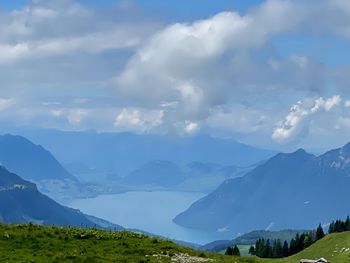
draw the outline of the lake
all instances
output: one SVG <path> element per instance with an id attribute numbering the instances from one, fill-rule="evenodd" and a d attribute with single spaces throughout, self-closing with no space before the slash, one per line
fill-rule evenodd
<path id="1" fill-rule="evenodd" d="M 188 208 L 191 204 L 204 196 L 202 193 L 167 191 L 155 191 L 149 192 L 137 191 L 111 195 L 102 195 L 95 198 L 73 200 L 66 205 L 78 209 L 87 214 L 99 217 L 127 228 L 137 229 L 162 236 L 167 238 L 200 244 L 205 244 L 212 241 L 220 239 L 226 239 L 222 233 L 209 233 L 197 230 L 184 228 L 175 224 L 172 220 L 175 216 Z"/>

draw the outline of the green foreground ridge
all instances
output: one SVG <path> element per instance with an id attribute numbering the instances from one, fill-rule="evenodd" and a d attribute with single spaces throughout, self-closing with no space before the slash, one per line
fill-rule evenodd
<path id="1" fill-rule="evenodd" d="M 262 259 L 255 257 L 236 257 L 199 251 L 177 245 L 170 241 L 146 236 L 142 234 L 125 231 L 115 232 L 92 229 L 84 229 L 64 227 L 50 227 L 31 225 L 4 225 L 0 224 L 0 262 L 121 262 L 141 263 L 142 262 L 174 262 L 172 263 L 209 262 L 264 263 L 298 263 L 303 258 L 312 259 L 324 257 L 332 263 L 343 263 L 350 262 L 350 232 L 337 233 L 328 235 L 300 253 L 284 259 Z"/>

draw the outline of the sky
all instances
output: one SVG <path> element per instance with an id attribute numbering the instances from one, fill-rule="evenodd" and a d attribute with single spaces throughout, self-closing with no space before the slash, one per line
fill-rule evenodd
<path id="1" fill-rule="evenodd" d="M 268 0 L 264 1 L 252 0 L 240 1 L 180 0 L 174 1 L 152 0 L 10 0 L 0 0 L 0 123 L 1 127 L 28 128 L 52 128 L 64 130 L 89 130 L 184 136 L 203 134 L 233 139 L 249 144 L 272 149 L 294 149 L 302 147 L 314 150 L 321 150 L 337 147 L 350 141 L 350 53 L 348 49 L 350 42 L 350 2 L 346 0 Z"/>

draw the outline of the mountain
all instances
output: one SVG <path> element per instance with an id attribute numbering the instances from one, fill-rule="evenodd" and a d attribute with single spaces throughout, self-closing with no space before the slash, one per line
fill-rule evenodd
<path id="1" fill-rule="evenodd" d="M 172 162 L 159 160 L 157 161 L 153 161 L 143 165 L 128 175 L 123 181 L 130 184 L 147 184 L 167 187 L 177 185 L 184 180 L 185 176 L 178 166 Z"/>
<path id="2" fill-rule="evenodd" d="M 240 176 L 254 168 L 252 167 L 223 166 L 218 164 L 198 162 L 194 162 L 181 166 L 169 161 L 161 160 L 152 161 L 145 164 L 136 169 L 120 181 L 120 178 L 109 176 L 106 178 L 114 182 L 118 180 L 129 186 L 138 185 L 151 186 L 158 187 L 162 187 L 173 190 L 188 191 L 193 191 L 207 193 L 212 191 L 222 183 L 226 179 Z"/>
<path id="3" fill-rule="evenodd" d="M 319 156 L 309 154 L 301 149 L 293 153 L 285 154 L 278 154 L 263 164 L 257 167 L 242 177 L 227 180 L 213 192 L 195 203 L 187 210 L 176 217 L 174 221 L 181 226 L 212 231 L 226 232 L 233 235 L 250 231 L 254 229 L 310 229 L 319 222 L 326 223 L 335 217 L 343 217 L 349 213 L 348 201 L 350 197 L 350 143 L 339 149 L 333 150 Z"/>
<path id="4" fill-rule="evenodd" d="M 46 179 L 62 179 L 77 180 L 73 176 L 64 169 L 51 153 L 46 150 L 41 146 L 35 145 L 24 137 L 9 135 L 0 136 L 0 162 L 10 170 L 17 174 L 19 174 L 28 180 L 35 181 Z"/>
<path id="5" fill-rule="evenodd" d="M 38 224 L 46 225 L 77 226 L 92 227 L 96 225 L 83 214 L 77 210 L 62 206 L 48 197 L 40 193 L 37 189 L 36 185 L 30 182 L 24 180 L 15 174 L 11 173 L 3 167 L 0 167 L 0 221 L 4 223 L 25 223 L 32 222 Z"/>
<path id="6" fill-rule="evenodd" d="M 122 177 L 126 176 L 139 167 L 149 162 L 156 160 L 168 160 L 181 166 L 196 161 L 206 163 L 214 163 L 222 165 L 232 165 L 247 166 L 269 158 L 275 154 L 275 152 L 261 149 L 239 143 L 233 140 L 215 138 L 208 136 L 201 135 L 193 136 L 169 136 L 146 134 L 122 133 L 73 132 L 69 132 L 45 129 L 31 130 L 22 130 L 17 132 L 34 142 L 43 146 L 55 155 L 62 164 L 70 163 L 74 162 L 83 164 L 89 167 L 111 173 L 115 173 Z M 67 151 L 67 145 L 69 145 L 69 151 Z"/>
<path id="7" fill-rule="evenodd" d="M 59 200 L 74 197 L 83 197 L 91 195 L 78 180 L 63 167 L 55 158 L 52 154 L 40 145 L 36 145 L 27 139 L 21 136 L 15 136 L 7 134 L 7 135 L 0 136 L 0 163 L 12 172 L 19 175 L 26 180 L 36 183 L 41 192 L 47 194 L 51 197 Z"/>

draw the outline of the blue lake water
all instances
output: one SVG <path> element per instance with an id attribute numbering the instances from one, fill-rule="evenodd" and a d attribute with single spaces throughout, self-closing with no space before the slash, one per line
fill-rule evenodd
<path id="1" fill-rule="evenodd" d="M 109 195 L 102 195 L 95 198 L 85 199 L 79 199 L 71 201 L 67 205 L 80 210 L 85 213 L 102 218 L 127 228 L 131 228 L 138 229 L 162 236 L 167 238 L 200 244 L 204 244 L 219 239 L 228 239 L 221 233 L 208 233 L 196 230 L 184 228 L 175 224 L 172 220 L 175 216 L 188 208 L 191 204 L 204 196 L 202 193 L 182 192 L 156 191 L 150 192 L 136 191 L 138 192 L 129 192 L 121 194 Z"/>

